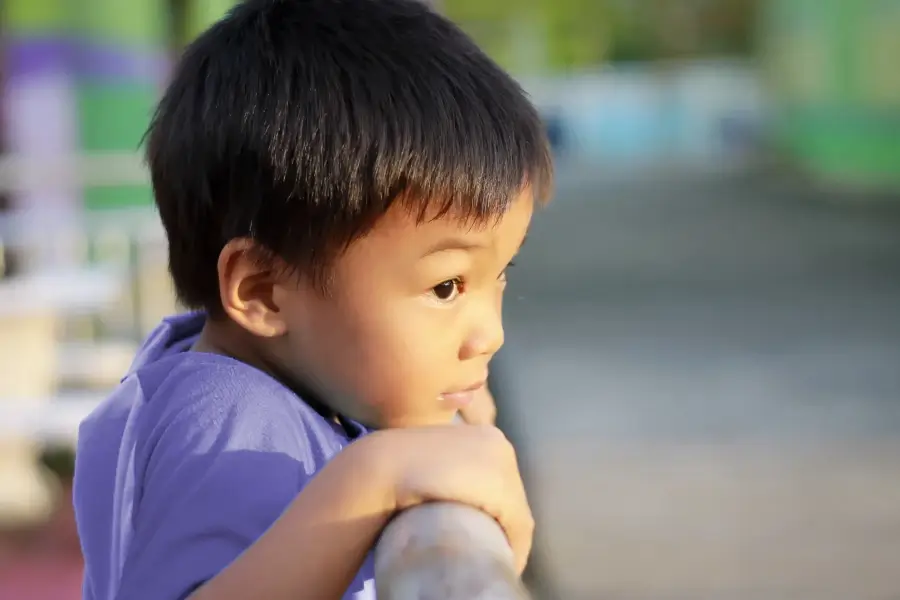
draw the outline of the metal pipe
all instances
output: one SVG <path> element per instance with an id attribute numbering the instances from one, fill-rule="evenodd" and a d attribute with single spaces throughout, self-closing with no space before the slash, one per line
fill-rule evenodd
<path id="1" fill-rule="evenodd" d="M 528 600 L 529 596 L 515 569 L 512 551 L 499 524 L 482 511 L 465 505 L 450 503 L 429 503 L 407 510 L 397 516 L 385 529 L 375 549 L 375 579 L 378 600 Z"/>

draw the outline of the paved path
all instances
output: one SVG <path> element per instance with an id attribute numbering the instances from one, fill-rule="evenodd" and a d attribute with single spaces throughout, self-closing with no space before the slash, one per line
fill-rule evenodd
<path id="1" fill-rule="evenodd" d="M 771 178 L 673 179 L 641 182 L 602 181 L 583 176 L 562 179 L 558 200 L 539 217 L 512 277 L 507 307 L 508 345 L 503 356 L 511 395 L 510 413 L 524 440 L 549 561 L 563 597 L 627 599 L 900 599 L 900 202 L 871 204 L 857 198 L 828 197 L 795 182 Z"/>

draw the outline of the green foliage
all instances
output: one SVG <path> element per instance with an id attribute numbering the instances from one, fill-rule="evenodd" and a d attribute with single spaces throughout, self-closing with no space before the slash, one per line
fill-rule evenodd
<path id="1" fill-rule="evenodd" d="M 607 0 L 445 0 L 443 6 L 446 13 L 465 28 L 493 57 L 506 67 L 516 70 L 572 69 L 595 64 L 604 61 L 609 42 L 609 16 Z M 523 49 L 530 44 L 539 46 L 540 55 L 533 60 L 539 64 L 523 65 L 522 57 Z"/>
<path id="2" fill-rule="evenodd" d="M 496 59 L 504 66 L 518 72 L 563 71 L 593 67 L 608 61 L 641 61 L 696 56 L 745 54 L 750 51 L 759 0 L 444 0 L 442 6 L 446 13 L 460 24 Z"/>

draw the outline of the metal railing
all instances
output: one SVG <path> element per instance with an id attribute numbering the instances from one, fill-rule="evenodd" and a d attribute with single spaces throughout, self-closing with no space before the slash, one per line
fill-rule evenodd
<path id="1" fill-rule="evenodd" d="M 432 503 L 407 510 L 392 521 L 384 531 L 375 551 L 376 586 L 378 600 L 525 600 L 529 597 L 515 570 L 512 552 L 499 525 L 483 512 L 467 506 L 448 503 Z"/>

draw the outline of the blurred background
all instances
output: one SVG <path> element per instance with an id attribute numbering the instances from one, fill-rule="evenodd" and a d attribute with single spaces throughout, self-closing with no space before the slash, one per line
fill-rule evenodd
<path id="1" fill-rule="evenodd" d="M 521 81 L 542 111 L 559 162 L 556 198 L 539 216 L 511 280 L 506 307 L 508 342 L 494 369 L 502 419 L 519 446 L 539 521 L 535 576 L 548 598 L 636 600 L 738 599 L 755 600 L 896 600 L 900 594 L 900 117 L 900 0 L 444 0 L 439 5 Z M 79 420 L 125 373 L 139 339 L 165 314 L 177 310 L 166 275 L 165 248 L 139 152 L 139 141 L 173 62 L 185 44 L 232 5 L 230 0 L 4 0 L 0 9 L 2 112 L 0 123 L 0 600 L 79 599 L 81 563 L 70 503 L 72 448 Z"/>

